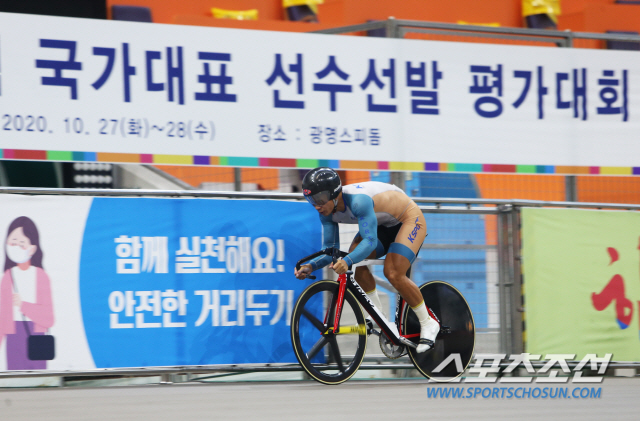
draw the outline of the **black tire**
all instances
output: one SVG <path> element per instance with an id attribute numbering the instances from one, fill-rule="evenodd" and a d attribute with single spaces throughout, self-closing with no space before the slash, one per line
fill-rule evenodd
<path id="1" fill-rule="evenodd" d="M 291 336 L 293 348 L 297 358 L 304 370 L 316 381 L 330 385 L 342 383 L 353 376 L 362 362 L 366 351 L 367 339 L 366 326 L 363 313 L 356 299 L 350 291 L 345 291 L 345 298 L 339 327 L 352 332 L 347 334 L 337 334 L 327 331 L 332 328 L 335 312 L 331 307 L 336 306 L 332 299 L 337 295 L 339 284 L 334 281 L 325 280 L 316 282 L 303 291 L 298 299 L 292 314 L 291 327 Z"/>
<path id="2" fill-rule="evenodd" d="M 450 381 L 461 375 L 467 367 L 472 358 L 475 346 L 475 327 L 473 317 L 469 306 L 462 294 L 454 287 L 447 283 L 440 281 L 430 281 L 419 287 L 426 304 L 434 313 L 440 321 L 442 331 L 438 334 L 434 348 L 424 353 L 417 353 L 415 348 L 408 346 L 408 353 L 415 367 L 426 377 L 438 381 Z M 402 313 L 402 330 L 405 335 L 417 335 L 408 338 L 417 344 L 419 340 L 420 326 L 415 314 L 406 303 Z M 456 353 L 460 356 L 459 360 L 454 359 L 438 373 L 433 372 L 447 358 Z M 450 332 L 443 331 L 443 327 L 448 327 Z"/>

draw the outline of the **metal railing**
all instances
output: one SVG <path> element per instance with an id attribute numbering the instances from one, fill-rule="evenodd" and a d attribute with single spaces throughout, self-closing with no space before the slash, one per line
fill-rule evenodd
<path id="1" fill-rule="evenodd" d="M 313 33 L 330 34 L 343 34 L 384 29 L 387 38 L 403 38 L 409 33 L 422 33 L 427 34 L 478 37 L 552 43 L 559 47 L 572 48 L 576 39 L 607 41 L 640 42 L 640 36 L 631 34 L 607 34 L 553 30 L 497 27 L 474 25 L 465 25 L 445 23 L 395 19 L 391 17 L 387 20 L 313 31 Z"/>
<path id="2" fill-rule="evenodd" d="M 45 195 L 94 196 L 127 197 L 182 197 L 205 198 L 256 199 L 289 200 L 304 201 L 304 196 L 300 193 L 285 193 L 264 191 L 254 192 L 222 191 L 192 190 L 123 189 L 102 189 L 80 188 L 76 189 L 7 187 L 0 187 L 0 194 Z M 640 204 L 624 204 L 591 202 L 545 201 L 518 199 L 490 199 L 422 197 L 411 197 L 423 210 L 436 211 L 444 211 L 456 213 L 489 213 L 496 214 L 514 207 L 557 207 L 620 210 L 640 210 Z"/>
<path id="3" fill-rule="evenodd" d="M 497 254 L 497 276 L 499 299 L 499 343 L 496 348 L 500 353 L 515 354 L 523 352 L 523 328 L 522 324 L 520 258 L 520 209 L 524 207 L 544 207 L 577 208 L 640 211 L 640 205 L 519 200 L 459 199 L 422 197 L 414 199 L 425 214 L 478 215 L 494 215 L 497 219 L 497 244 L 440 244 L 427 241 L 423 248 L 428 250 L 455 249 L 474 251 L 495 250 Z M 240 365 L 227 365 L 117 368 L 61 371 L 48 370 L 42 371 L 12 371 L 0 372 L 0 378 L 39 377 L 97 377 L 166 376 L 189 373 L 236 373 L 282 371 L 302 371 L 297 364 Z M 0 194 L 39 195 L 107 196 L 114 197 L 152 197 L 203 198 L 295 200 L 304 200 L 301 193 L 242 192 L 186 190 L 154 190 L 132 189 L 107 190 L 101 189 L 62 189 L 1 187 Z M 411 369 L 412 365 L 403 360 L 383 363 L 374 360 L 364 363 L 361 369 Z M 639 368 L 640 363 L 616 361 L 611 364 L 611 368 Z"/>

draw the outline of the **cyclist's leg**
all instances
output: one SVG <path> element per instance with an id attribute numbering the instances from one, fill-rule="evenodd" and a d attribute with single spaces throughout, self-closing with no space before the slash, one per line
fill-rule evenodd
<path id="1" fill-rule="evenodd" d="M 372 290 L 375 290 L 376 286 L 375 280 L 367 266 L 361 266 L 356 268 L 354 275 L 356 281 L 363 289 L 366 293 Z M 349 254 L 359 245 L 362 240 L 361 234 L 356 234 L 349 248 Z M 366 258 L 371 259 L 376 258 L 376 252 L 375 250 Z"/>
<path id="2" fill-rule="evenodd" d="M 361 287 L 373 304 L 382 311 L 382 306 L 377 292 L 375 280 L 371 272 L 367 266 L 360 266 L 355 269 L 354 278 Z M 352 252 L 362 240 L 361 236 L 358 233 L 354 238 L 348 252 Z M 371 316 L 365 312 L 366 318 L 371 323 L 370 327 L 373 328 L 373 322 Z M 367 258 L 371 259 L 376 258 L 376 251 L 374 250 Z"/>
<path id="3" fill-rule="evenodd" d="M 385 260 L 384 271 L 385 276 L 398 292 L 411 307 L 415 307 L 423 301 L 423 298 L 417 285 L 406 276 L 406 274 L 411 265 L 411 261 L 402 254 L 393 251 L 393 248 L 387 255 Z"/>
<path id="4" fill-rule="evenodd" d="M 377 230 L 377 237 L 378 239 L 376 249 L 366 258 L 369 259 L 382 258 L 388 251 L 390 246 L 394 241 L 402 224 L 397 224 L 396 226 L 388 227 L 382 225 L 378 225 Z M 368 267 L 364 266 L 356 268 L 354 276 L 359 285 L 362 287 L 365 292 L 373 290 L 376 287 L 375 280 Z M 352 252 L 362 240 L 359 232 L 354 238 L 350 247 L 349 252 Z"/>
<path id="5" fill-rule="evenodd" d="M 384 275 L 411 307 L 415 307 L 423 301 L 422 295 L 416 284 L 410 280 L 407 274 L 412 264 L 415 259 L 426 236 L 426 222 L 420 209 L 414 204 L 405 211 L 400 224 L 395 227 L 395 234 L 391 244 L 386 247 L 387 254 L 384 267 Z"/>
<path id="6" fill-rule="evenodd" d="M 407 210 L 403 219 L 403 223 L 399 230 L 394 243 L 390 247 L 386 260 L 384 270 L 385 275 L 415 312 L 421 326 L 421 337 L 417 351 L 423 352 L 431 348 L 439 330 L 439 323 L 430 315 L 418 286 L 405 275 L 415 259 L 426 236 L 426 224 L 423 214 L 416 205 L 411 208 Z"/>

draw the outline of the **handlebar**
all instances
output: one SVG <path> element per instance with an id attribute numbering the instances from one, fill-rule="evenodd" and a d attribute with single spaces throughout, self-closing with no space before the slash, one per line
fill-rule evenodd
<path id="1" fill-rule="evenodd" d="M 344 258 L 348 253 L 342 251 L 336 248 L 328 248 L 323 250 L 322 250 L 305 257 L 299 260 L 296 264 L 296 270 L 300 270 L 301 265 L 304 263 L 321 255 L 328 255 L 333 257 L 333 263 L 337 262 L 338 258 Z M 316 276 L 310 275 L 307 277 L 310 279 L 316 279 Z"/>

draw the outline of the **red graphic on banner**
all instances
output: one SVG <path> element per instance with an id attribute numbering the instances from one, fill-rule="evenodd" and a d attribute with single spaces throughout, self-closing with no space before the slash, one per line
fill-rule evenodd
<path id="1" fill-rule="evenodd" d="M 622 276 L 617 274 L 613 276 L 609 282 L 600 293 L 593 293 L 591 297 L 593 305 L 596 310 L 601 311 L 608 307 L 615 300 L 616 319 L 621 329 L 626 329 L 630 324 L 633 313 L 633 304 L 625 295 L 625 291 L 624 280 Z"/>
<path id="2" fill-rule="evenodd" d="M 618 322 L 620 329 L 626 329 L 629 325 L 632 319 L 633 313 L 633 304 L 631 300 L 626 297 L 624 279 L 622 275 L 616 274 L 610 280 L 604 288 L 598 293 L 592 293 L 591 298 L 593 307 L 598 311 L 602 311 L 607 308 L 613 303 L 615 303 L 616 321 Z M 616 248 L 611 247 L 607 247 L 607 251 L 610 257 L 609 266 L 619 260 L 620 255 Z M 638 301 L 638 314 L 640 314 L 640 301 Z M 640 251 L 640 242 L 638 248 Z"/>

